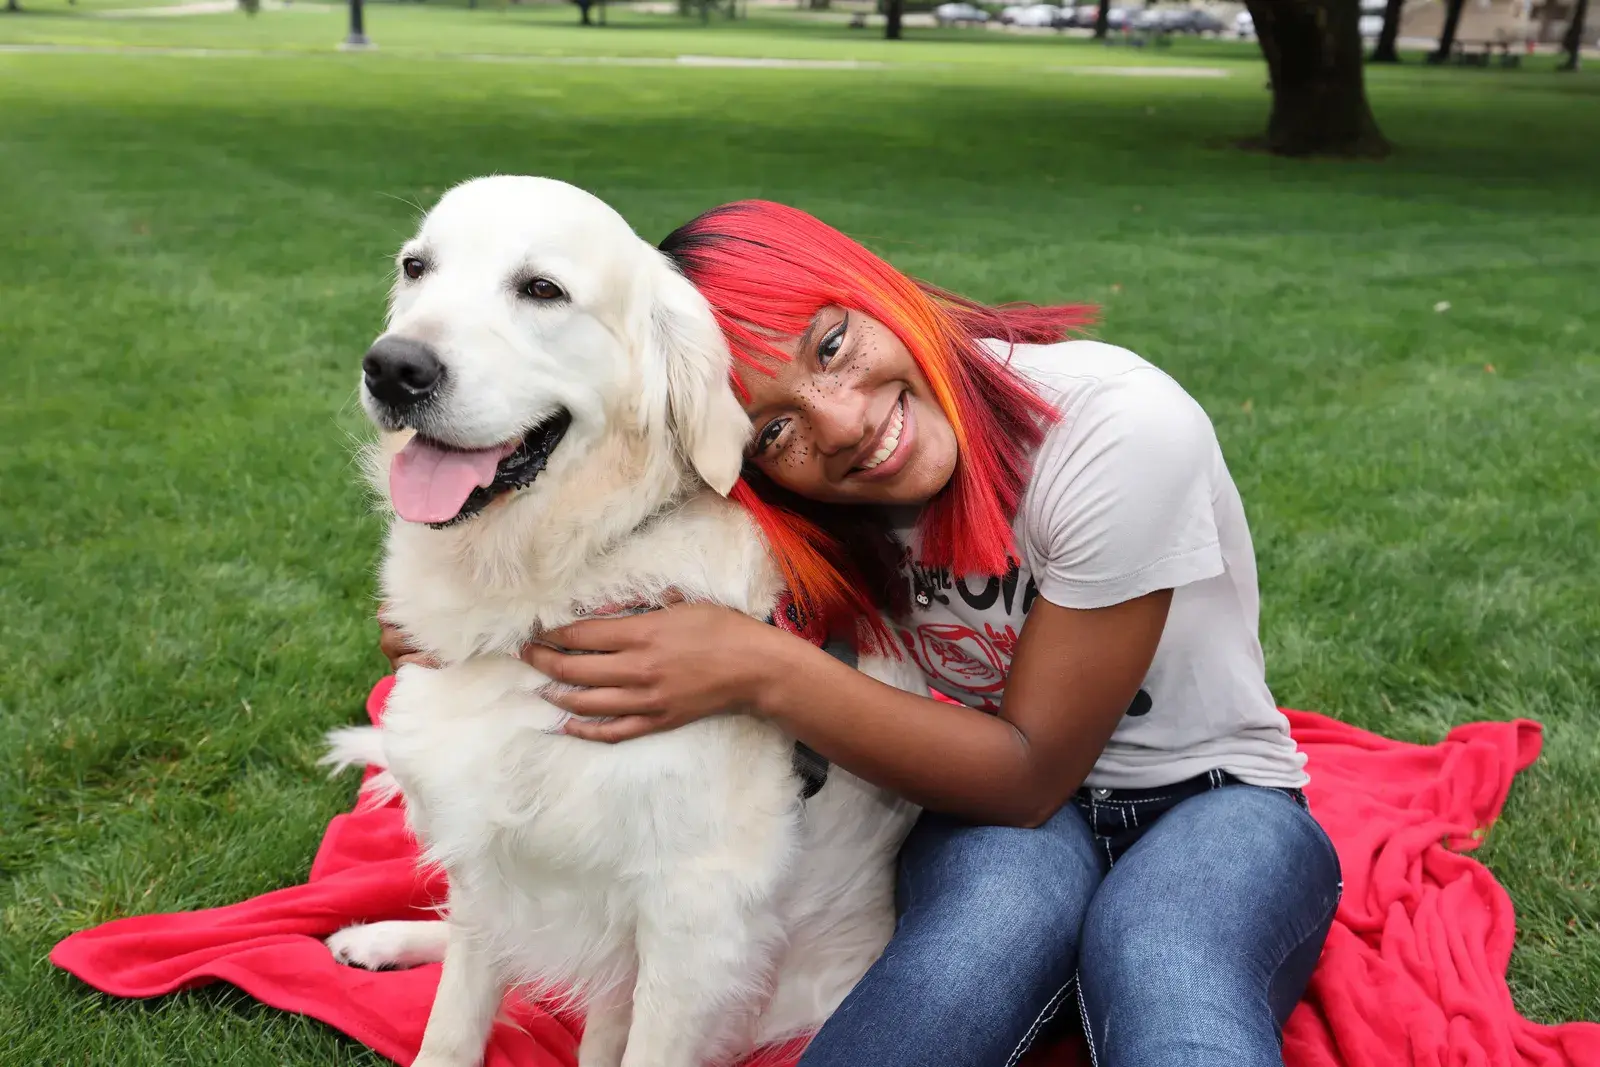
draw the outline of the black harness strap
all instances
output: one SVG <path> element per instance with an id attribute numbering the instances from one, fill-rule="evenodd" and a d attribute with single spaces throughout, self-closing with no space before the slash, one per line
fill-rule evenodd
<path id="1" fill-rule="evenodd" d="M 793 766 L 802 783 L 802 799 L 811 799 L 825 786 L 831 765 L 827 759 L 802 742 L 796 740 L 793 755 Z M 850 642 L 834 640 L 822 646 L 830 655 L 854 669 L 858 666 L 858 655 L 855 646 Z"/>
<path id="2" fill-rule="evenodd" d="M 793 766 L 802 783 L 801 796 L 803 800 L 808 800 L 815 796 L 825 786 L 831 765 L 827 759 L 800 741 L 796 741 L 793 753 Z"/>

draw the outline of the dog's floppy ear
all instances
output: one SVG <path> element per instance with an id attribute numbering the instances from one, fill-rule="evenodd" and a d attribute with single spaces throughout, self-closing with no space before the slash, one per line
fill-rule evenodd
<path id="1" fill-rule="evenodd" d="M 707 485 L 726 497 L 739 477 L 750 424 L 729 382 L 730 358 L 727 344 L 707 302 L 660 253 L 647 299 L 650 310 L 647 328 L 647 379 L 664 383 L 669 426 L 690 465 Z"/>

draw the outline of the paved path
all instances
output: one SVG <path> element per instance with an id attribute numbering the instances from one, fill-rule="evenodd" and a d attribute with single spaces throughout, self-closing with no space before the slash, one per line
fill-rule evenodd
<path id="1" fill-rule="evenodd" d="M 832 60 L 683 55 L 672 57 L 623 56 L 554 56 L 519 54 L 445 53 L 423 53 L 428 58 L 488 63 L 546 65 L 600 65 L 634 67 L 672 67 L 851 70 L 918 69 L 949 66 L 940 64 L 893 63 L 865 60 Z M 190 47 L 159 47 L 50 44 L 0 44 L 0 54 L 63 54 L 148 56 L 198 58 L 298 58 L 328 54 L 321 51 L 261 50 Z M 1077 66 L 1041 67 L 1044 72 L 1082 75 L 1169 78 L 1225 78 L 1231 73 L 1227 69 L 1203 67 Z M 233 0 L 205 0 L 210 7 L 227 2 L 230 10 Z M 407 50 L 407 56 L 420 54 Z"/>
<path id="2" fill-rule="evenodd" d="M 233 13 L 240 10 L 237 0 L 199 0 L 194 2 L 154 7 L 104 10 L 88 13 L 90 17 L 114 19 L 160 17 L 176 17 Z M 342 9 L 330 4 L 313 2 L 286 3 L 281 0 L 262 0 L 261 11 L 296 11 L 314 13 L 324 13 Z"/>

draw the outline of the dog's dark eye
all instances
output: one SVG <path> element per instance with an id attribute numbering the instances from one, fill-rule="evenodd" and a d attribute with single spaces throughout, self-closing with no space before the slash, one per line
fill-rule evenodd
<path id="1" fill-rule="evenodd" d="M 408 279 L 415 280 L 421 277 L 425 271 L 425 265 L 421 259 L 414 257 L 407 257 L 402 260 L 402 271 Z"/>
<path id="2" fill-rule="evenodd" d="M 518 291 L 521 295 L 530 299 L 545 301 L 561 299 L 565 294 L 559 286 L 547 279 L 541 278 L 534 278 L 524 283 Z"/>

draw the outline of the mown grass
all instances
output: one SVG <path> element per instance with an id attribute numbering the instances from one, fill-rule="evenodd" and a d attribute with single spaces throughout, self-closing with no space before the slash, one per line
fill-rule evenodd
<path id="1" fill-rule="evenodd" d="M 57 12 L 0 19 L 0 42 L 192 46 L 269 51 L 270 57 L 0 54 L 0 346 L 9 386 L 0 396 L 0 750 L 0 1062 L 7 1064 L 374 1064 L 376 1058 L 322 1028 L 214 990 L 138 1005 L 95 996 L 43 961 L 65 933 L 117 915 L 218 905 L 302 879 L 326 819 L 349 803 L 349 782 L 328 783 L 314 764 L 321 730 L 353 718 L 380 665 L 369 615 L 377 535 L 349 462 L 358 356 L 377 329 L 391 252 L 423 205 L 456 180 L 489 171 L 547 173 L 594 189 L 652 237 L 721 200 L 758 195 L 799 203 L 873 243 L 905 268 L 984 299 L 1086 299 L 1106 304 L 1102 336 L 1141 351 L 1176 374 L 1211 411 L 1250 510 L 1261 566 L 1270 678 L 1280 699 L 1408 739 L 1433 740 L 1458 721 L 1528 715 L 1547 724 L 1546 756 L 1520 780 L 1482 855 L 1512 892 L 1522 925 L 1511 975 L 1519 1008 L 1539 1020 L 1600 1017 L 1600 660 L 1600 428 L 1599 300 L 1600 81 L 1541 73 L 1404 70 L 1374 76 L 1374 104 L 1400 151 L 1385 164 L 1291 163 L 1230 148 L 1265 119 L 1260 66 L 1225 44 L 1142 62 L 1221 66 L 1229 76 L 1204 80 L 1111 77 L 1054 70 L 1121 62 L 1124 53 L 1079 42 L 928 34 L 898 46 L 783 19 L 707 29 L 617 13 L 604 37 L 564 26 L 571 10 L 436 10 L 377 5 L 368 18 L 379 53 L 332 55 L 342 23 L 332 12 L 122 20 Z M 888 58 L 882 70 L 720 69 L 468 61 L 447 52 Z"/>

